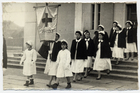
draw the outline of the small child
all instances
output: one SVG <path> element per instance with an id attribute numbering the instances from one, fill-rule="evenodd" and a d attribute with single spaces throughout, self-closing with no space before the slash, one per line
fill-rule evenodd
<path id="1" fill-rule="evenodd" d="M 116 65 L 119 64 L 119 61 L 124 58 L 124 48 L 126 48 L 125 39 L 125 34 L 126 33 L 122 32 L 122 27 L 118 24 L 116 27 L 116 29 L 113 36 L 112 37 L 112 41 L 111 39 L 110 45 L 112 48 L 112 57 L 115 58 L 117 62 L 116 61 Z"/>
<path id="2" fill-rule="evenodd" d="M 134 32 L 133 23 L 130 21 L 126 21 L 126 27 L 122 30 L 125 31 L 126 36 L 125 34 L 126 40 L 126 48 L 124 52 L 126 53 L 126 60 L 128 60 L 129 58 L 129 53 L 131 53 L 131 55 L 130 59 L 132 60 L 134 59 L 134 53 L 137 52 L 136 43 L 134 39 L 134 37 L 137 37 L 135 36 L 134 36 L 135 30 Z"/>
<path id="3" fill-rule="evenodd" d="M 111 62 L 110 57 L 111 59 L 111 50 L 109 45 L 108 40 L 105 39 L 105 32 L 104 31 L 100 31 L 98 35 L 98 44 L 95 45 L 95 50 L 96 52 L 94 56 L 96 57 L 95 60 L 93 68 L 94 71 L 95 69 L 98 73 L 98 78 L 97 76 L 96 80 L 100 80 L 101 78 L 101 76 L 100 71 L 107 70 L 107 74 L 111 73 L 110 72 L 110 70 L 112 70 Z"/>
<path id="4" fill-rule="evenodd" d="M 27 49 L 25 50 L 21 59 L 20 64 L 21 66 L 24 61 L 23 70 L 23 75 L 27 76 L 27 79 L 25 84 L 23 85 L 26 86 L 33 85 L 34 83 L 33 74 L 36 74 L 36 63 L 35 63 L 37 59 L 37 52 L 33 49 L 32 48 L 33 44 L 32 46 L 32 41 L 27 41 L 26 44 Z"/>
<path id="5" fill-rule="evenodd" d="M 72 74 L 72 72 L 70 66 L 71 58 L 70 51 L 66 48 L 68 48 L 68 45 L 66 40 L 62 40 L 61 45 L 62 50 L 60 50 L 57 57 L 57 61 L 56 61 L 58 65 L 56 77 L 57 77 L 56 83 L 52 85 L 53 90 L 54 89 L 58 89 L 56 88 L 58 87 L 60 78 L 62 78 L 66 77 L 67 81 L 67 84 L 66 89 L 67 89 L 71 88 L 71 84 L 70 77 L 74 76 Z"/>

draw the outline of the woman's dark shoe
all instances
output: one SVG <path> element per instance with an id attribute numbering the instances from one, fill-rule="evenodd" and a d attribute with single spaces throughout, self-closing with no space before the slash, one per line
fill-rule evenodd
<path id="1" fill-rule="evenodd" d="M 119 61 L 114 64 L 118 65 L 119 63 Z"/>
<path id="2" fill-rule="evenodd" d="M 25 86 L 29 86 L 29 81 L 25 81 L 27 82 L 23 85 Z"/>
<path id="3" fill-rule="evenodd" d="M 66 89 L 70 89 L 71 87 L 71 83 L 67 83 Z"/>
<path id="4" fill-rule="evenodd" d="M 110 70 L 107 70 L 107 74 L 109 75 L 110 74 Z"/>
<path id="5" fill-rule="evenodd" d="M 82 76 L 81 78 L 77 79 L 77 81 L 81 81 L 82 80 Z"/>
<path id="6" fill-rule="evenodd" d="M 101 79 L 101 75 L 99 78 L 97 76 L 96 80 L 100 80 Z"/>
<path id="7" fill-rule="evenodd" d="M 46 86 L 48 86 L 50 88 L 52 85 L 47 84 Z"/>
<path id="8" fill-rule="evenodd" d="M 87 76 L 84 76 L 84 78 L 87 78 Z"/>
<path id="9" fill-rule="evenodd" d="M 94 69 L 90 68 L 88 70 L 88 74 Z"/>
<path id="10" fill-rule="evenodd" d="M 57 89 L 57 88 L 59 84 L 60 83 L 55 83 L 51 86 L 53 89 Z"/>
<path id="11" fill-rule="evenodd" d="M 129 58 L 125 58 L 125 61 L 129 60 Z"/>
<path id="12" fill-rule="evenodd" d="M 76 82 L 76 80 L 73 80 L 73 82 Z"/>
<path id="13" fill-rule="evenodd" d="M 34 79 L 30 79 L 30 81 L 29 85 L 33 85 L 34 83 Z"/>
<path id="14" fill-rule="evenodd" d="M 132 61 L 135 59 L 131 58 L 131 62 Z"/>

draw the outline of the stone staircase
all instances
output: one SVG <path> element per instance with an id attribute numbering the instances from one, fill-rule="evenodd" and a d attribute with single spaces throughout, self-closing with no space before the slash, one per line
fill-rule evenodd
<path id="1" fill-rule="evenodd" d="M 138 79 L 138 60 L 131 61 L 127 60 L 129 61 L 122 61 L 118 64 L 120 65 L 115 65 L 116 61 L 115 63 L 115 60 L 111 60 L 112 64 L 112 67 L 113 69 L 109 75 L 107 75 L 105 71 L 101 72 L 103 77 L 113 79 L 125 80 L 136 81 L 137 83 Z M 19 49 L 13 50 L 11 48 L 9 52 L 8 50 L 8 54 L 11 54 L 12 51 L 13 55 L 14 56 L 9 55 L 8 58 L 8 67 L 16 68 L 20 68 L 21 70 L 22 66 L 20 65 L 19 64 L 22 54 L 22 51 L 20 47 Z M 44 71 L 44 68 L 46 63 L 46 59 L 42 58 L 39 54 L 36 62 L 37 70 L 38 71 Z M 89 75 L 90 76 L 97 76 L 97 72 L 95 71 L 91 71 Z"/>

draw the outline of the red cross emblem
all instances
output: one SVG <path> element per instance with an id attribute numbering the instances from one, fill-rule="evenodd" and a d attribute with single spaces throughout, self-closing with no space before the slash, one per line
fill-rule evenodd
<path id="1" fill-rule="evenodd" d="M 48 22 L 52 22 L 52 18 L 48 18 L 48 13 L 45 13 L 45 18 L 42 19 L 42 22 L 45 23 L 45 27 L 49 26 L 48 25 Z"/>

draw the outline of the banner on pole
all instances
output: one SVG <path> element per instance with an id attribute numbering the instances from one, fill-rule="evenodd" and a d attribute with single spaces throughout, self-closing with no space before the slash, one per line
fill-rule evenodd
<path id="1" fill-rule="evenodd" d="M 40 7 L 36 8 L 37 22 L 37 30 L 39 34 L 40 40 L 53 41 L 54 41 L 55 37 L 56 30 L 57 26 L 58 7 L 56 7 L 50 6 L 52 7 L 47 6 L 45 7 Z"/>

